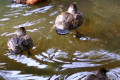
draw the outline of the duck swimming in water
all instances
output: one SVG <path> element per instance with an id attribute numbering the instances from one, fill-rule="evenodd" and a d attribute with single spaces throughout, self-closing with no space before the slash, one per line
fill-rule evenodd
<path id="1" fill-rule="evenodd" d="M 7 43 L 8 48 L 10 52 L 10 53 L 17 54 L 21 54 L 25 51 L 28 51 L 28 54 L 30 54 L 29 49 L 33 47 L 33 40 L 30 36 L 26 34 L 26 29 L 24 27 L 20 27 L 16 35 L 15 33 L 13 36 L 11 36 Z"/>
<path id="2" fill-rule="evenodd" d="M 107 71 L 106 69 L 102 68 L 100 68 L 97 72 L 96 74 L 91 74 L 84 80 L 109 80 L 106 75 Z"/>
<path id="3" fill-rule="evenodd" d="M 69 6 L 68 11 L 63 12 L 59 15 L 57 16 L 55 22 L 55 27 L 58 29 L 56 30 L 58 34 L 66 34 L 70 31 L 68 30 L 75 29 L 76 29 L 82 25 L 84 21 L 84 18 L 82 13 L 78 11 L 76 4 L 77 3 L 73 3 Z"/>
<path id="4" fill-rule="evenodd" d="M 26 0 L 8 0 L 12 3 L 21 4 L 26 4 Z"/>
<path id="5" fill-rule="evenodd" d="M 10 0 L 11 3 L 22 4 L 34 4 L 39 2 L 43 2 L 47 0 Z"/>

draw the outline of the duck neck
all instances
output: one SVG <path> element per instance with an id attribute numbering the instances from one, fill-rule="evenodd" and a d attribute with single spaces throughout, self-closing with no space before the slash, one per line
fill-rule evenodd
<path id="1" fill-rule="evenodd" d="M 72 14 L 76 14 L 77 12 L 77 8 L 76 4 L 71 4 L 69 8 L 68 7 L 68 12 Z"/>
<path id="2" fill-rule="evenodd" d="M 26 35 L 26 32 L 19 32 L 18 30 L 17 34 L 18 36 L 22 36 Z"/>

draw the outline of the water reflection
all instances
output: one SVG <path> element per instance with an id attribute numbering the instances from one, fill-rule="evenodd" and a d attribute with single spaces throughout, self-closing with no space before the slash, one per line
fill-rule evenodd
<path id="1" fill-rule="evenodd" d="M 101 41 L 99 39 L 95 38 L 91 39 L 90 37 L 81 37 L 80 40 L 86 41 L 84 40 L 95 41 Z"/>
<path id="2" fill-rule="evenodd" d="M 43 19 L 39 19 L 31 22 L 26 22 L 26 23 L 15 26 L 12 28 L 16 28 L 28 26 L 32 26 L 36 24 L 41 23 L 41 21 L 45 21 L 46 19 L 44 17 Z"/>
<path id="3" fill-rule="evenodd" d="M 72 68 L 77 69 L 77 68 L 81 68 L 86 67 L 84 68 L 89 68 L 90 70 L 96 67 L 98 67 L 97 69 L 102 66 L 109 64 L 114 63 L 114 61 L 118 60 L 119 62 L 119 59 L 120 55 L 114 54 L 116 53 L 111 53 L 107 51 L 103 50 L 98 50 L 100 51 L 95 51 L 85 52 L 87 53 L 78 51 L 73 54 L 74 55 L 74 59 L 73 57 L 71 62 L 69 62 L 65 63 L 64 64 L 65 60 L 61 63 L 64 63 L 61 67 L 60 66 L 58 70 L 57 70 L 58 72 L 57 75 L 53 75 L 50 79 L 50 80 L 54 80 L 56 79 L 61 80 L 61 78 L 62 77 L 64 76 L 61 74 L 58 75 L 58 73 L 59 73 L 63 72 L 67 70 L 67 71 Z M 64 75 L 66 77 L 62 78 L 62 79 L 66 80 L 76 80 L 80 79 L 83 80 L 90 74 L 95 74 L 96 71 L 90 72 L 86 71 L 82 72 L 84 71 L 80 72 L 78 71 L 79 72 L 75 73 L 76 71 L 74 72 L 72 73 L 74 74 L 69 74 L 69 71 L 66 75 L 66 76 Z M 119 68 L 117 68 L 109 70 L 109 72 L 107 74 L 110 79 L 111 80 L 118 80 L 120 79 L 119 70 L 120 72 Z"/>
<path id="4" fill-rule="evenodd" d="M 16 31 L 12 33 L 10 33 L 6 32 L 1 34 L 1 36 L 10 36 L 14 34 L 17 34 L 17 31 Z"/>
<path id="5" fill-rule="evenodd" d="M 9 18 L 2 18 L 4 19 L 0 19 L 0 21 L 6 21 L 11 19 Z"/>
<path id="6" fill-rule="evenodd" d="M 73 58 L 70 58 L 72 59 L 68 61 L 68 53 L 64 52 L 63 51 L 59 49 L 57 50 L 53 48 L 49 49 L 45 52 L 43 52 L 40 54 L 34 56 L 38 59 L 36 59 L 30 58 L 24 55 L 12 55 L 9 53 L 6 54 L 9 58 L 15 60 L 15 61 L 26 65 L 30 67 L 31 66 L 33 66 L 39 69 L 42 69 L 48 67 L 47 63 L 45 62 L 55 64 L 56 62 L 63 63 L 57 69 L 56 67 L 57 74 L 50 77 L 45 78 L 40 76 L 34 76 L 31 74 L 27 74 L 21 75 L 20 73 L 22 72 L 18 71 L 6 71 L 6 73 L 4 76 L 4 71 L 1 72 L 1 75 L 6 79 L 7 79 L 11 80 L 11 76 L 8 76 L 8 74 L 13 76 L 12 78 L 13 80 L 18 78 L 18 79 L 22 80 L 22 78 L 28 79 L 32 79 L 37 80 L 39 77 L 39 79 L 48 80 L 46 79 L 55 80 L 62 80 L 60 79 L 69 80 L 76 80 L 80 79 L 83 80 L 90 74 L 95 74 L 94 67 L 100 67 L 105 65 L 108 64 L 114 63 L 114 61 L 118 60 L 119 62 L 120 58 L 119 60 L 120 55 L 103 50 L 94 51 L 84 52 L 77 51 L 73 54 Z M 111 69 L 107 74 L 107 75 L 110 79 L 111 80 L 118 80 L 120 78 L 119 71 L 120 73 L 120 68 L 114 68 L 116 69 Z M 73 69 L 71 68 L 76 69 L 78 68 L 77 74 L 76 71 L 70 74 L 69 72 L 65 74 L 61 74 L 61 72 L 63 72 L 69 69 Z M 80 71 L 79 73 L 79 68 L 85 68 L 83 67 L 92 68 L 90 69 L 94 71 L 87 72 L 89 71 Z M 42 64 L 41 62 L 42 60 Z M 3 63 L 2 65 L 4 65 Z M 50 64 L 49 66 L 50 67 Z M 15 77 L 16 76 L 18 77 Z"/>
<path id="7" fill-rule="evenodd" d="M 23 16 L 33 15 L 31 14 L 36 13 L 44 13 L 48 10 L 54 6 L 52 5 L 48 5 L 50 6 L 47 6 L 39 8 L 29 11 L 28 10 L 26 14 L 23 14 Z"/>
<path id="8" fill-rule="evenodd" d="M 24 7 L 24 8 L 28 5 L 23 4 L 25 5 L 21 4 L 13 4 L 6 6 L 12 8 L 17 8 Z"/>
<path id="9" fill-rule="evenodd" d="M 84 71 L 86 72 L 79 72 L 72 74 L 68 74 L 63 77 L 65 78 L 62 78 L 62 79 L 67 80 L 84 80 L 88 75 L 92 74 L 96 74 L 96 71 L 90 72 Z M 107 77 L 111 80 L 119 80 L 120 78 L 119 74 L 120 70 L 120 68 L 116 68 L 111 70 L 107 73 Z M 54 75 L 49 79 L 52 80 L 57 80 L 55 79 L 60 80 L 61 80 L 61 78 L 62 75 Z"/>
<path id="10" fill-rule="evenodd" d="M 45 64 L 41 64 L 37 61 L 31 58 L 26 57 L 28 56 L 22 55 L 13 55 L 9 53 L 5 54 L 8 55 L 9 58 L 15 60 L 17 62 L 21 62 L 19 63 L 26 64 L 28 66 L 33 66 L 39 68 L 46 68 L 48 66 Z"/>
<path id="11" fill-rule="evenodd" d="M 35 56 L 37 57 L 35 58 L 39 58 L 38 59 L 43 61 L 55 63 L 56 62 L 64 63 L 68 63 L 70 62 L 60 60 L 56 58 L 63 58 L 61 57 L 68 58 L 67 54 L 68 55 L 69 54 L 61 51 L 62 50 L 49 49 L 48 48 L 47 52 L 42 52 L 40 56 L 40 54 Z"/>
<path id="12" fill-rule="evenodd" d="M 8 13 L 3 16 L 13 16 L 18 17 L 18 15 L 27 16 L 32 15 L 34 13 L 46 13 L 46 11 L 48 11 L 51 7 L 52 9 L 53 5 L 50 5 L 42 7 L 32 10 L 29 10 L 32 8 L 30 6 L 21 4 L 13 4 L 6 7 L 10 7 L 11 8 L 9 13 Z M 22 12 L 24 9 L 25 13 Z"/>
<path id="13" fill-rule="evenodd" d="M 28 79 L 33 80 L 39 80 L 37 79 L 42 80 L 46 80 L 50 77 L 39 76 L 35 76 L 32 74 L 21 74 L 21 71 L 7 70 L 0 70 L 0 75 L 6 80 L 30 80 Z"/>
<path id="14" fill-rule="evenodd" d="M 3 67 L 7 64 L 5 63 L 0 63 L 0 68 L 5 68 Z"/>
<path id="15" fill-rule="evenodd" d="M 11 80 L 25 80 L 29 79 L 38 80 L 38 79 L 43 80 L 76 80 L 82 78 L 82 80 L 88 75 L 92 73 L 96 73 L 97 70 L 102 67 L 106 68 L 111 71 L 107 72 L 107 76 L 113 80 L 119 80 L 120 78 L 120 66 L 119 68 L 120 62 L 120 34 L 119 29 L 120 31 L 120 25 L 119 21 L 120 17 L 119 15 L 120 11 L 119 12 L 120 7 L 119 5 L 120 1 L 118 0 L 83 0 L 53 0 L 49 3 L 44 3 L 31 6 L 18 4 L 17 5 L 11 4 L 6 0 L 1 0 L 0 5 L 0 48 L 0 75 L 6 79 Z M 63 11 L 66 11 L 69 6 L 73 1 L 77 1 L 78 9 L 83 12 L 83 13 L 85 17 L 85 23 L 78 30 L 79 32 L 85 36 L 78 39 L 76 39 L 74 35 L 76 31 L 72 30 L 71 30 L 70 34 L 64 35 L 57 35 L 54 29 L 50 34 L 49 32 L 54 23 L 56 16 L 60 14 L 59 7 L 59 5 L 63 5 Z M 6 47 L 7 49 L 6 43 L 9 37 L 10 36 L 16 33 L 16 28 L 20 28 L 18 27 L 26 27 L 27 29 L 28 34 L 33 38 L 35 43 L 34 46 L 31 51 L 32 51 L 32 56 L 22 55 L 13 55 L 5 52 Z"/>

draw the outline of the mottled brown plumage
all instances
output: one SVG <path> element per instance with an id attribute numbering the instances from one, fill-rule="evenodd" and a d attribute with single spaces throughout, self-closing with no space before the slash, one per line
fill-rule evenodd
<path id="1" fill-rule="evenodd" d="M 106 75 L 107 71 L 106 69 L 102 68 L 100 68 L 97 72 L 96 74 L 91 74 L 84 80 L 109 80 Z"/>
<path id="2" fill-rule="evenodd" d="M 47 0 L 10 0 L 10 2 L 20 4 L 34 4 L 39 2 L 43 2 Z"/>
<path id="3" fill-rule="evenodd" d="M 20 29 L 19 29 L 17 34 L 15 34 L 12 36 L 10 38 L 7 43 L 7 45 L 9 49 L 12 53 L 19 54 L 23 53 L 24 51 L 28 51 L 29 49 L 33 47 L 33 40 L 30 36 L 26 34 L 26 31 L 24 27 L 20 27 Z"/>
<path id="4" fill-rule="evenodd" d="M 74 29 L 79 27 L 83 24 L 84 18 L 83 19 L 83 14 L 77 10 L 77 7 L 75 3 L 72 3 L 68 9 L 68 11 L 63 12 L 59 15 L 56 17 L 55 24 L 56 28 L 60 30 L 64 30 L 62 31 L 67 30 Z"/>
<path id="5" fill-rule="evenodd" d="M 12 0 L 16 3 L 19 4 L 25 4 L 26 2 L 26 0 Z"/>

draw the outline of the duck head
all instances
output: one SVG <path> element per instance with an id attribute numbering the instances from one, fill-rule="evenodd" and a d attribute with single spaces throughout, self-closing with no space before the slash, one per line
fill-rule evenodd
<path id="1" fill-rule="evenodd" d="M 104 68 L 101 68 L 97 71 L 96 76 L 100 78 L 105 78 L 106 77 L 106 73 L 109 71 Z"/>
<path id="2" fill-rule="evenodd" d="M 26 35 L 26 29 L 24 27 L 20 27 L 17 33 L 17 35 L 21 36 Z"/>
<path id="3" fill-rule="evenodd" d="M 75 2 L 73 3 L 69 6 L 68 11 L 69 13 L 73 14 L 77 13 L 77 9 L 78 10 Z"/>

